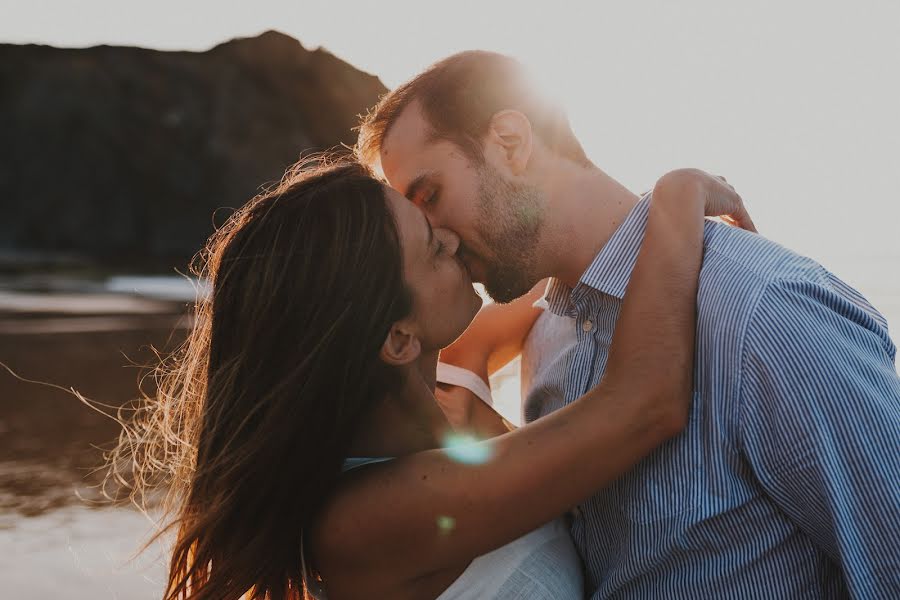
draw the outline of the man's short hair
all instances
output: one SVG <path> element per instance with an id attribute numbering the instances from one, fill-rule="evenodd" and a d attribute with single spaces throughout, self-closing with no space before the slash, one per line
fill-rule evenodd
<path id="1" fill-rule="evenodd" d="M 529 119 L 536 137 L 556 153 L 584 166 L 591 164 L 574 134 L 562 109 L 544 98 L 529 79 L 523 66 L 516 60 L 498 53 L 483 51 L 466 51 L 445 58 L 407 82 L 383 96 L 378 103 L 363 119 L 359 128 L 359 137 L 355 152 L 360 161 L 369 165 L 376 164 L 386 135 L 404 108 L 418 100 L 424 116 L 431 128 L 430 140 L 448 140 L 455 144 L 471 159 L 479 164 L 483 163 L 482 141 L 489 128 L 491 119 L 497 112 L 509 109 L 518 110 Z"/>

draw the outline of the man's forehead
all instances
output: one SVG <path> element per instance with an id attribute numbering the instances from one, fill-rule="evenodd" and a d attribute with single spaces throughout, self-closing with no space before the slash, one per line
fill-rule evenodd
<path id="1" fill-rule="evenodd" d="M 391 125 L 386 133 L 380 149 L 379 156 L 383 172 L 388 179 L 394 185 L 394 179 L 406 179 L 410 177 L 409 173 L 417 167 L 417 163 L 431 139 L 431 130 L 417 102 L 412 102 L 401 111 L 397 118 Z"/>
<path id="2" fill-rule="evenodd" d="M 431 128 L 424 114 L 418 101 L 413 101 L 403 108 L 388 128 L 382 144 L 381 155 L 386 156 L 403 150 L 420 148 L 427 143 L 431 134 Z"/>

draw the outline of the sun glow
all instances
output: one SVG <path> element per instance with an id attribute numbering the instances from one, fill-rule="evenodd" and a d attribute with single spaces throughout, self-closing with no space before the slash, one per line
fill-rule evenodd
<path id="1" fill-rule="evenodd" d="M 481 441 L 473 436 L 465 434 L 452 433 L 446 436 L 443 445 L 443 449 L 451 459 L 463 464 L 477 465 L 486 463 L 491 457 L 492 453 L 489 443 Z"/>

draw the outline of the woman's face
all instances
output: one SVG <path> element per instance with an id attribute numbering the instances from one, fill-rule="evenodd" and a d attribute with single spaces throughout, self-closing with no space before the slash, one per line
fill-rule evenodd
<path id="1" fill-rule="evenodd" d="M 474 290 L 469 274 L 464 264 L 457 256 L 459 238 L 447 229 L 432 229 L 421 210 L 393 188 L 386 187 L 386 198 L 395 218 L 403 254 L 404 278 L 413 295 L 413 318 L 419 331 L 419 337 L 423 350 L 428 351 L 444 348 L 454 341 L 468 326 L 481 306 L 483 300 Z"/>

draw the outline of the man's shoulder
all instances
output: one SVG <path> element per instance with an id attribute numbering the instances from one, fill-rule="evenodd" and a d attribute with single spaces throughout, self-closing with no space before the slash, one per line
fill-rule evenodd
<path id="1" fill-rule="evenodd" d="M 735 274 L 745 279 L 747 288 L 763 288 L 775 282 L 784 281 L 804 281 L 822 283 L 826 280 L 826 271 L 821 265 L 812 259 L 801 255 L 761 235 L 748 232 L 735 227 L 716 222 L 707 222 L 705 229 L 703 274 L 715 280 L 730 274 Z"/>
<path id="2" fill-rule="evenodd" d="M 804 320 L 810 321 L 839 318 L 843 322 L 860 326 L 876 334 L 887 346 L 892 347 L 887 332 L 887 323 L 883 316 L 857 291 L 812 259 L 800 255 L 764 237 L 722 224 L 707 223 L 704 242 L 705 250 L 698 300 L 700 322 L 711 325 L 707 330 L 717 333 L 726 328 L 743 333 L 752 322 L 757 327 L 774 333 L 785 320 Z"/>
<path id="3" fill-rule="evenodd" d="M 827 285 L 829 273 L 816 261 L 798 254 L 765 237 L 717 222 L 708 222 L 705 229 L 704 244 L 704 257 L 698 294 L 698 314 L 701 330 L 717 336 L 727 329 L 729 337 L 738 336 L 746 329 L 758 304 L 773 288 L 789 282 L 803 282 L 814 286 Z"/>

